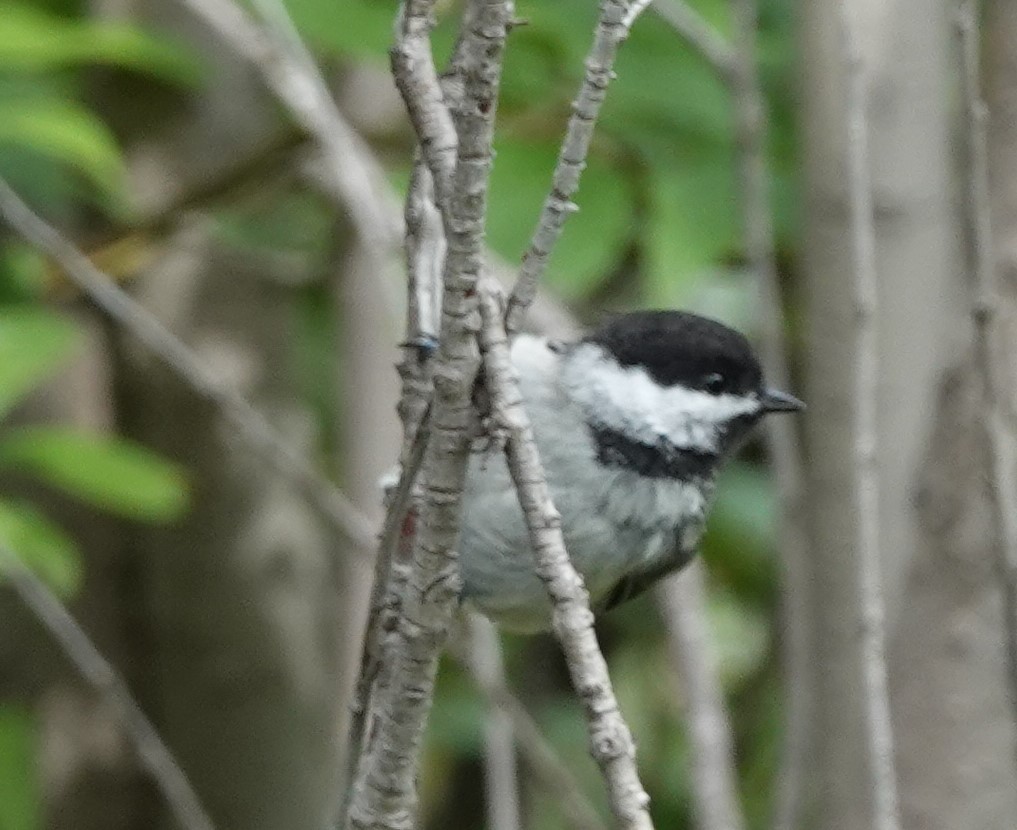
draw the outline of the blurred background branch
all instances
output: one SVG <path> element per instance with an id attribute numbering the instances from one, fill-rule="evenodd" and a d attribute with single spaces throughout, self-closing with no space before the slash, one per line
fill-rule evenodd
<path id="1" fill-rule="evenodd" d="M 703 548 L 709 577 L 703 613 L 733 742 L 732 783 L 748 828 L 855 830 L 873 815 L 862 682 L 857 659 L 856 512 L 852 503 L 853 280 L 840 2 L 692 0 L 643 15 L 618 56 L 611 95 L 600 111 L 568 230 L 553 249 L 531 324 L 563 337 L 607 311 L 637 306 L 688 307 L 737 325 L 760 340 L 771 383 L 785 382 L 771 345 L 783 342 L 788 373 L 807 402 L 797 513 L 784 450 L 750 445 L 724 479 Z M 10 0 L 0 20 L 0 173 L 35 211 L 198 355 L 202 366 L 249 401 L 326 481 L 335 480 L 373 528 L 383 515 L 375 481 L 399 454 L 392 361 L 406 304 L 395 258 L 404 228 L 398 197 L 412 176 L 414 140 L 386 68 L 393 9 L 363 0 L 265 0 L 259 6 L 152 0 Z M 351 547 L 200 398 L 100 316 L 53 262 L 7 232 L 0 245 L 0 540 L 47 580 L 130 686 L 220 827 L 322 827 L 334 811 L 344 720 L 369 595 L 366 559 L 334 555 Z M 903 826 L 1006 828 L 1017 809 L 1016 733 L 1009 703 L 993 475 L 1002 459 L 990 453 L 972 319 L 956 196 L 975 183 L 955 137 L 978 127 L 954 102 L 961 74 L 953 6 L 866 0 L 855 5 L 873 105 L 868 112 L 880 351 L 878 398 L 880 574 L 886 589 L 889 685 Z M 10 588 L 0 591 L 0 827 L 131 830 L 172 820 L 113 718 L 79 681 Z M 599 10 L 586 1 L 520 2 L 507 51 L 484 254 L 509 286 L 539 216 Z M 506 636 L 502 648 L 520 757 L 520 824 L 535 830 L 602 824 L 608 810 L 556 645 Z M 641 599 L 598 620 L 598 635 L 635 739 L 657 826 L 698 827 L 690 711 L 660 617 Z M 995 287 L 992 358 L 1000 422 L 1014 425 L 1013 342 L 1014 91 L 1012 3 L 984 4 L 982 85 L 993 116 L 986 121 Z M 484 700 L 465 667 L 442 669 L 419 783 L 424 826 L 472 826 L 484 821 Z M 439 4 L 431 39 L 438 61 L 455 52 L 459 4 Z M 568 775 L 540 770 L 534 734 L 566 760 Z"/>
<path id="2" fill-rule="evenodd" d="M 127 685 L 103 656 L 56 596 L 43 581 L 21 563 L 19 557 L 0 546 L 0 574 L 8 580 L 20 598 L 60 645 L 68 660 L 115 714 L 118 722 L 152 777 L 182 830 L 214 830 L 215 826 L 190 783 L 152 724 L 132 696 Z"/>
<path id="3" fill-rule="evenodd" d="M 857 502 L 856 557 L 858 596 L 859 655 L 863 679 L 868 767 L 873 806 L 872 825 L 879 830 L 898 830 L 900 823 L 886 659 L 886 616 L 882 582 L 879 513 L 880 505 L 878 417 L 880 370 L 880 345 L 877 332 L 878 290 L 874 204 L 869 152 L 869 123 L 867 114 L 870 106 L 869 73 L 858 32 L 857 14 L 847 2 L 841 10 L 846 84 L 847 161 L 854 274 L 854 316 L 856 328 L 854 344 L 854 498 Z"/>

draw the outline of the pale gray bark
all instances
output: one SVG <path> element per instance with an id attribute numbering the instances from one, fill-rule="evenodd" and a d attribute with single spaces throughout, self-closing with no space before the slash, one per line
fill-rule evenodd
<path id="1" fill-rule="evenodd" d="M 957 330 L 957 234 L 951 200 L 948 101 L 950 31 L 945 10 L 908 0 L 852 4 L 858 20 L 860 52 L 870 68 L 869 133 L 876 234 L 876 264 L 879 274 L 877 324 L 881 348 L 877 442 L 888 450 L 879 455 L 880 524 L 878 546 L 887 553 L 882 562 L 891 626 L 903 611 L 903 583 L 916 546 L 914 473 L 930 429 L 935 381 Z M 867 827 L 871 811 L 863 687 L 856 620 L 855 541 L 859 516 L 852 500 L 853 329 L 852 258 L 848 220 L 844 67 L 838 3 L 822 1 L 803 6 L 806 195 L 805 292 L 808 327 L 806 354 L 806 435 L 812 563 L 810 583 L 816 716 L 810 791 L 821 826 L 833 830 Z M 898 732 L 908 732 L 919 725 L 907 723 L 896 708 Z"/>
<path id="2" fill-rule="evenodd" d="M 1000 538 L 994 524 L 988 444 L 984 430 L 985 402 L 969 336 L 941 383 L 935 423 L 920 476 L 919 544 L 891 654 L 891 677 L 896 719 L 903 817 L 907 827 L 928 830 L 974 827 L 996 830 L 1011 828 L 1017 811 L 1017 763 L 1014 758 L 1015 729 L 1008 701 L 1002 594 L 995 550 Z M 1013 118 L 1017 110 L 1017 71 L 1012 46 L 1017 30 L 1017 15 L 1011 2 L 987 5 L 984 90 L 989 109 L 989 170 L 995 258 L 1000 294 L 995 324 L 998 340 L 991 350 L 1005 420 L 1011 424 L 1014 410 L 1013 356 L 1017 341 L 1013 284 L 1015 208 L 1014 162 L 1017 157 Z M 966 280 L 959 269 L 956 282 L 970 303 L 975 291 L 974 273 Z M 957 315 L 971 334 L 970 318 L 962 308 Z M 955 50 L 955 67 L 960 78 L 961 61 Z"/>
<path id="3" fill-rule="evenodd" d="M 510 714 L 494 705 L 488 711 L 484 732 L 484 755 L 485 801 L 488 830 L 521 830 L 519 779 L 516 758 L 513 723 Z M 473 614 L 468 617 L 468 643 L 470 670 L 482 688 L 499 688 L 505 686 L 505 670 L 499 635 L 494 623 L 481 615 Z"/>
<path id="4" fill-rule="evenodd" d="M 506 458 L 527 524 L 537 574 L 546 585 L 552 604 L 552 627 L 563 649 L 574 689 L 584 708 L 590 737 L 591 752 L 605 779 L 610 804 L 619 827 L 629 830 L 653 830 L 648 808 L 649 799 L 640 782 L 635 761 L 635 746 L 630 730 L 622 717 L 593 627 L 594 620 L 584 582 L 572 564 L 565 548 L 560 516 L 554 506 L 512 365 L 507 335 L 503 325 L 500 297 L 491 286 L 484 286 L 481 304 L 485 378 L 491 401 L 491 415 L 495 426 L 504 433 Z"/>
<path id="5" fill-rule="evenodd" d="M 842 3 L 843 57 L 847 78 L 846 100 L 848 185 L 853 263 L 854 336 L 853 363 L 853 496 L 857 512 L 854 549 L 857 587 L 857 623 L 860 634 L 858 646 L 862 673 L 869 791 L 872 802 L 871 824 L 875 830 L 898 830 L 900 823 L 887 676 L 885 603 L 882 580 L 880 537 L 880 511 L 878 413 L 881 352 L 876 319 L 878 308 L 878 281 L 875 226 L 869 147 L 869 68 L 862 54 L 856 20 L 848 3 Z"/>
<path id="6" fill-rule="evenodd" d="M 416 768 L 440 653 L 446 639 L 459 588 L 457 553 L 461 500 L 475 419 L 471 394 L 478 367 L 476 286 L 483 267 L 483 236 L 494 124 L 501 69 L 501 53 L 513 11 L 511 0 L 477 0 L 466 9 L 453 71 L 462 79 L 462 99 L 454 109 L 456 121 L 452 137 L 458 135 L 454 171 L 449 178 L 447 115 L 430 57 L 429 4 L 408 0 L 401 12 L 401 33 L 393 54 L 397 85 L 403 93 L 432 175 L 438 207 L 443 213 L 446 241 L 441 337 L 434 363 L 431 436 L 424 455 L 425 478 L 413 551 L 413 566 L 404 592 L 399 624 L 371 703 L 368 745 L 356 777 L 348 818 L 350 828 L 405 828 L 416 822 Z"/>
<path id="7" fill-rule="evenodd" d="M 746 827 L 739 800 L 737 780 L 734 764 L 733 741 L 715 658 L 710 641 L 704 568 L 702 560 L 696 560 L 664 583 L 658 592 L 659 602 L 668 632 L 668 642 L 674 663 L 680 673 L 692 752 L 691 771 L 693 786 L 696 826 L 702 830 L 741 830 Z"/>
<path id="8" fill-rule="evenodd" d="M 479 673 L 461 646 L 456 652 L 456 657 L 470 672 L 472 678 L 492 710 L 497 710 L 509 718 L 520 754 L 537 784 L 545 789 L 548 795 L 559 800 L 564 822 L 574 830 L 605 830 L 605 826 L 597 811 L 584 795 L 582 786 L 573 775 L 569 766 L 544 736 L 540 726 L 504 682 L 498 682 L 492 676 Z"/>

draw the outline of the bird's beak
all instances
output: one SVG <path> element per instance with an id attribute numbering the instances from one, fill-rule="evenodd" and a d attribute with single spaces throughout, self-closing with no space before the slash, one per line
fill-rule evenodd
<path id="1" fill-rule="evenodd" d="M 768 388 L 761 390 L 760 397 L 763 412 L 793 412 L 805 409 L 805 404 L 797 398 L 787 393 L 775 389 Z"/>

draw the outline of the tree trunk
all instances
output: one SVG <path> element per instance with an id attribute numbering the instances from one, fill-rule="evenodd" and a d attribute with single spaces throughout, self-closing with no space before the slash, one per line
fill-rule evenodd
<path id="1" fill-rule="evenodd" d="M 869 122 L 880 284 L 878 318 L 881 362 L 879 392 L 880 536 L 890 624 L 899 614 L 903 584 L 916 544 L 914 476 L 930 430 L 936 380 L 950 347 L 949 328 L 958 324 L 957 235 L 951 200 L 950 121 L 947 108 L 950 46 L 947 10 L 907 0 L 850 4 L 851 14 L 857 14 L 870 81 Z M 846 181 L 845 56 L 840 23 L 840 0 L 823 0 L 804 5 L 803 56 L 806 193 L 805 292 L 809 328 L 806 355 L 807 444 L 810 531 L 813 545 L 812 622 L 816 701 L 811 795 L 823 830 L 858 830 L 869 826 L 872 805 L 869 797 L 861 677 L 857 558 L 853 488 L 853 268 Z"/>
<path id="2" fill-rule="evenodd" d="M 942 384 L 936 422 L 923 472 L 919 511 L 922 544 L 916 559 L 893 650 L 894 689 L 899 738 L 898 753 L 904 815 L 908 827 L 918 830 L 951 830 L 958 827 L 1010 830 L 1017 814 L 1017 736 L 1008 697 L 1001 594 L 995 547 L 999 542 L 990 507 L 988 442 L 983 427 L 985 403 L 968 341 L 962 355 Z M 1009 2 L 988 3 L 984 88 L 990 112 L 990 174 L 994 232 L 1001 293 L 993 355 L 1001 403 L 1012 426 L 1017 406 L 1013 356 L 1017 351 L 1017 151 L 1017 69 L 1012 46 L 1017 33 L 1017 9 Z M 957 280 L 973 298 L 973 277 Z"/>

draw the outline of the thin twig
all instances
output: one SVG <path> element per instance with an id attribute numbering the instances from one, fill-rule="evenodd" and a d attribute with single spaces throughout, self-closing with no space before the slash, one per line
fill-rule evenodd
<path id="1" fill-rule="evenodd" d="M 1004 603 L 1004 631 L 1007 655 L 1007 677 L 1010 700 L 1017 722 L 1017 509 L 1017 482 L 1013 479 L 1017 462 L 1013 433 L 1008 427 L 1002 412 L 993 364 L 994 323 L 998 305 L 998 292 L 993 258 L 987 133 L 988 111 L 980 91 L 979 29 L 977 23 L 977 4 L 971 0 L 962 0 L 958 10 L 957 27 L 963 65 L 962 93 L 967 114 L 966 158 L 967 192 L 965 207 L 968 264 L 974 276 L 974 294 L 972 308 L 975 336 L 976 358 L 985 396 L 984 414 L 986 434 L 990 444 L 990 499 L 998 541 L 996 546 Z"/>
<path id="2" fill-rule="evenodd" d="M 436 0 L 405 0 L 400 9 L 396 27 L 396 42 L 390 51 L 390 56 L 394 80 L 402 96 L 418 139 L 420 150 L 432 176 L 436 204 L 444 217 L 450 197 L 453 176 L 456 166 L 458 137 L 433 60 L 429 33 L 434 26 L 433 9 Z M 469 6 L 464 11 L 464 15 L 469 12 Z"/>
<path id="3" fill-rule="evenodd" d="M 179 824 L 185 830 L 214 830 L 214 825 L 197 794 L 176 760 L 130 692 L 126 683 L 102 655 L 85 632 L 52 591 L 7 548 L 0 546 L 0 576 L 6 577 L 23 602 L 60 645 L 65 654 L 85 680 L 111 709 Z"/>
<path id="4" fill-rule="evenodd" d="M 484 758 L 485 780 L 485 798 L 488 830 L 517 830 L 521 827 L 519 786 L 512 718 L 501 707 L 495 707 L 489 712 L 485 725 L 485 747 Z M 468 616 L 469 662 L 471 674 L 485 687 L 496 687 L 505 685 L 505 668 L 498 633 L 492 622 L 476 613 Z"/>
<path id="5" fill-rule="evenodd" d="M 475 332 L 477 309 L 476 287 L 482 266 L 484 228 L 493 137 L 504 42 L 513 13 L 512 0 L 474 0 L 465 12 L 458 70 L 463 82 L 461 111 L 457 115 L 458 147 L 448 200 L 444 200 L 440 172 L 431 167 L 439 207 L 445 215 L 446 251 L 441 336 L 434 364 L 434 396 L 431 423 L 432 436 L 425 453 L 423 495 L 414 541 L 413 562 L 387 664 L 377 682 L 370 715 L 373 722 L 368 747 L 358 770 L 348 816 L 349 828 L 402 828 L 415 821 L 416 803 L 415 779 L 421 740 L 430 708 L 439 655 L 446 638 L 460 584 L 456 547 L 474 417 L 472 395 L 479 359 Z M 432 126 L 414 119 L 426 157 L 435 150 L 424 145 Z M 400 17 L 402 27 L 421 5 L 414 0 L 407 0 Z M 412 66 L 401 63 L 394 51 L 392 63 L 397 74 L 412 72 Z M 413 78 L 402 78 L 396 85 L 408 92 L 415 89 Z M 431 50 L 424 31 L 424 47 Z"/>
<path id="6" fill-rule="evenodd" d="M 627 36 L 636 15 L 646 6 L 638 0 L 628 3 L 623 0 L 602 0 L 592 46 L 585 63 L 586 72 L 570 117 L 554 171 L 551 186 L 529 246 L 523 258 L 518 279 L 511 293 L 505 315 L 507 328 L 511 335 L 519 329 L 527 310 L 536 296 L 537 288 L 552 251 L 560 236 L 567 217 L 579 209 L 572 199 L 577 192 L 597 120 L 611 80 L 614 76 L 613 67 L 619 46 Z"/>
<path id="7" fill-rule="evenodd" d="M 635 745 L 615 698 L 607 667 L 597 641 L 586 588 L 566 552 L 559 513 L 554 507 L 511 360 L 498 294 L 487 284 L 481 288 L 482 342 L 485 379 L 490 396 L 493 421 L 506 431 L 506 458 L 526 521 L 531 546 L 535 554 L 537 574 L 546 585 L 552 602 L 552 625 L 565 654 L 573 686 L 584 707 L 591 740 L 591 752 L 605 779 L 610 803 L 620 827 L 630 830 L 648 830 L 653 827 L 648 810 L 649 799 L 640 781 L 635 760 Z"/>
<path id="8" fill-rule="evenodd" d="M 781 520 L 779 534 L 783 583 L 784 661 L 786 701 L 782 757 L 778 775 L 773 830 L 795 830 L 800 824 L 811 727 L 812 694 L 809 616 L 807 607 L 809 546 L 802 509 L 805 475 L 798 437 L 793 420 L 775 418 L 767 420 L 767 441 L 779 499 Z M 769 382 L 783 390 L 791 387 L 790 363 L 785 345 L 784 322 L 777 269 L 766 155 L 767 123 L 765 101 L 756 60 L 757 0 L 732 0 L 735 48 L 728 78 L 733 96 L 737 128 L 738 172 L 745 255 L 758 291 L 762 362 Z"/>
<path id="9" fill-rule="evenodd" d="M 404 228 L 399 201 L 374 153 L 332 103 L 323 113 L 305 114 L 309 100 L 295 91 L 321 88 L 313 73 L 308 76 L 308 66 L 286 57 L 234 0 L 178 0 L 204 21 L 231 47 L 258 70 L 279 102 L 313 140 L 325 157 L 325 163 L 314 165 L 310 176 L 323 192 L 356 221 L 358 229 L 373 227 L 380 235 L 378 240 L 383 250 L 396 250 L 404 240 Z M 533 307 L 536 327 L 559 335 L 573 329 L 569 324 L 569 316 L 550 298 L 540 294 Z M 515 273 L 496 254 L 486 251 L 492 270 L 506 285 L 515 280 Z M 296 82 L 282 82 L 280 62 L 289 73 L 305 76 Z M 348 170 L 355 174 L 351 183 L 342 178 Z"/>
<path id="10" fill-rule="evenodd" d="M 654 12 L 682 37 L 715 70 L 722 80 L 730 80 L 737 58 L 735 52 L 722 35 L 698 11 L 683 0 L 652 0 L 651 5 Z"/>
<path id="11" fill-rule="evenodd" d="M 878 288 L 873 201 L 868 145 L 868 74 L 856 35 L 850 3 L 842 0 L 841 11 L 846 79 L 847 159 L 851 233 L 854 262 L 855 340 L 854 495 L 856 502 L 856 550 L 859 587 L 860 640 L 870 787 L 873 804 L 873 827 L 877 830 L 900 830 L 900 820 L 886 662 L 886 636 L 879 533 L 878 418 L 879 348 L 877 326 Z"/>
<path id="12" fill-rule="evenodd" d="M 36 214 L 4 180 L 0 178 L 0 216 L 14 230 L 58 264 L 74 284 L 94 302 L 97 307 L 122 326 L 147 347 L 199 395 L 214 404 L 245 440 L 275 466 L 277 470 L 296 485 L 309 501 L 361 552 L 373 546 L 375 535 L 373 526 L 342 492 L 315 470 L 301 453 L 288 444 L 272 425 L 235 390 L 225 387 L 192 350 L 171 332 L 151 313 L 118 287 L 112 279 L 93 265 L 86 255 L 56 229 Z"/>
<path id="13" fill-rule="evenodd" d="M 547 741 L 541 728 L 522 703 L 503 681 L 498 682 L 477 672 L 467 653 L 454 641 L 452 654 L 469 673 L 471 678 L 492 709 L 496 708 L 510 719 L 521 757 L 533 775 L 536 783 L 544 788 L 547 794 L 560 801 L 564 821 L 574 830 L 606 830 L 603 821 L 595 808 L 584 795 L 582 786 L 552 745 Z"/>
<path id="14" fill-rule="evenodd" d="M 179 0 L 257 68 L 269 86 L 293 117 L 315 140 L 328 161 L 324 168 L 330 184 L 341 194 L 343 204 L 358 206 L 348 213 L 368 249 L 376 254 L 392 248 L 393 241 L 399 238 L 399 230 L 392 226 L 391 213 L 383 209 L 388 184 L 377 169 L 356 164 L 349 151 L 351 147 L 357 148 L 358 155 L 370 154 L 364 142 L 342 117 L 315 63 L 297 35 L 280 0 L 259 0 L 258 7 L 272 28 L 267 30 L 257 25 L 243 8 L 232 0 Z"/>
<path id="15" fill-rule="evenodd" d="M 686 698 L 691 746 L 693 795 L 698 830 L 743 830 L 745 824 L 738 798 L 737 779 L 734 766 L 733 740 L 710 642 L 705 601 L 706 590 L 702 561 L 698 558 L 679 574 L 664 582 L 657 594 L 668 632 L 668 640 L 674 662 L 679 669 Z"/>

